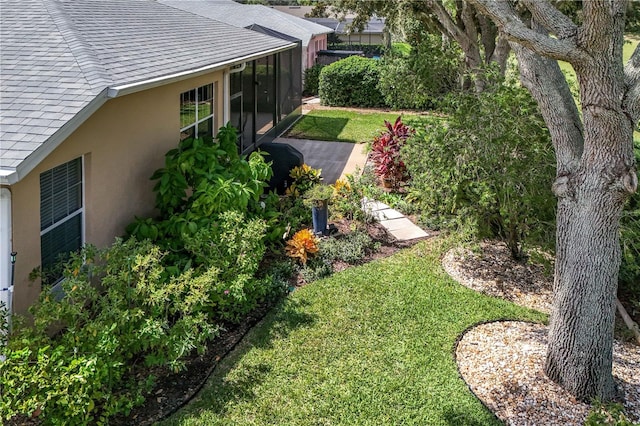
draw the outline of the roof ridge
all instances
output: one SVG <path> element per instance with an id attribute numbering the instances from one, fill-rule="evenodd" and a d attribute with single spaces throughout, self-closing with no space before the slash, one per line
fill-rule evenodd
<path id="1" fill-rule="evenodd" d="M 82 74 L 92 89 L 101 90 L 109 86 L 112 82 L 110 77 L 102 65 L 98 56 L 92 47 L 82 37 L 69 18 L 63 7 L 58 0 L 42 0 L 47 11 L 51 17 L 54 24 L 72 53 L 75 61 Z"/>
<path id="2" fill-rule="evenodd" d="M 253 5 L 256 9 L 261 8 L 265 8 L 269 10 L 271 14 L 283 19 L 301 29 L 304 31 L 309 31 L 309 28 L 305 28 L 304 26 L 300 24 L 300 20 L 314 24 L 313 22 L 307 21 L 303 18 L 300 18 L 296 16 L 291 15 L 281 11 L 261 4 Z M 311 32 L 314 34 L 316 33 Z"/>

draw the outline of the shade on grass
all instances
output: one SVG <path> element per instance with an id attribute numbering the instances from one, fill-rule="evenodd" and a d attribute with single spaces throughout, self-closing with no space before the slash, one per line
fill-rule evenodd
<path id="1" fill-rule="evenodd" d="M 409 425 L 482 425 L 499 424 L 492 414 L 474 397 L 458 375 L 453 353 L 456 339 L 466 328 L 477 322 L 506 318 L 544 321 L 543 315 L 498 299 L 483 296 L 452 281 L 438 264 L 443 245 L 438 242 L 424 242 L 389 258 L 349 269 L 299 289 L 269 314 L 219 366 L 198 398 L 163 424 L 174 425 Z"/>
<path id="2" fill-rule="evenodd" d="M 292 138 L 332 141 L 359 143 L 367 143 L 384 128 L 384 120 L 394 122 L 401 113 L 371 112 L 357 112 L 340 109 L 332 110 L 313 110 L 301 117 L 289 131 L 286 136 Z M 403 117 L 414 121 L 425 122 L 432 120 L 437 120 L 437 118 L 422 115 L 404 114 Z"/>

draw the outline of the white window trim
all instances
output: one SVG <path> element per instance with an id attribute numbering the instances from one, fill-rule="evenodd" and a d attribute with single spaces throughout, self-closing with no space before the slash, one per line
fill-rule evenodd
<path id="1" fill-rule="evenodd" d="M 189 90 L 195 90 L 195 97 L 196 106 L 195 110 L 196 120 L 195 122 L 187 126 L 180 129 L 180 132 L 183 132 L 188 129 L 194 127 L 194 137 L 198 139 L 198 125 L 212 117 L 212 133 L 215 137 L 216 132 L 215 125 L 215 119 L 216 113 L 215 109 L 217 101 L 217 86 L 216 82 L 211 82 L 213 83 L 208 83 Z M 213 100 L 212 104 L 212 113 L 200 119 L 198 116 L 198 108 L 197 106 L 199 101 L 198 96 L 198 88 L 206 86 L 210 84 L 212 85 Z"/>

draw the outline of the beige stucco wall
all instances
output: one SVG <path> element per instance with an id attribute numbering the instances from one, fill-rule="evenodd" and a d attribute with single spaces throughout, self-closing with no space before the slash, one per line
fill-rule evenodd
<path id="1" fill-rule="evenodd" d="M 40 264 L 40 200 L 39 177 L 40 173 L 81 156 L 84 158 L 84 211 L 85 242 L 101 247 L 108 246 L 116 236 L 123 235 L 125 226 L 133 220 L 134 216 L 153 216 L 155 199 L 152 189 L 155 183 L 148 179 L 154 171 L 163 166 L 165 152 L 177 146 L 179 139 L 180 118 L 179 114 L 180 94 L 191 89 L 213 82 L 216 88 L 215 128 L 222 126 L 223 104 L 223 72 L 216 72 L 195 78 L 109 100 L 41 163 L 18 183 L 12 185 L 13 249 L 18 253 L 16 263 L 14 303 L 15 312 L 22 313 L 36 300 L 40 292 L 40 281 L 30 282 L 28 278 L 29 273 Z"/>

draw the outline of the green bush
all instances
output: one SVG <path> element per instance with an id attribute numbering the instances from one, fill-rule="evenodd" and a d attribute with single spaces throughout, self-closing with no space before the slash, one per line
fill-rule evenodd
<path id="1" fill-rule="evenodd" d="M 304 72 L 304 86 L 303 95 L 308 96 L 317 96 L 319 92 L 319 81 L 320 73 L 322 69 L 325 65 L 321 64 L 317 64 L 307 69 Z"/>
<path id="2" fill-rule="evenodd" d="M 524 88 L 515 85 L 501 84 L 481 94 L 469 94 L 452 97 L 449 104 L 449 119 L 421 130 L 406 143 L 402 153 L 412 179 L 409 190 L 409 199 L 418 204 L 431 227 L 453 228 L 476 237 L 495 236 L 505 240 L 515 258 L 522 256 L 522 243 L 526 241 L 553 248 L 554 237 L 555 199 L 550 189 L 555 175 L 555 161 L 549 134 L 535 102 Z"/>
<path id="3" fill-rule="evenodd" d="M 126 413 L 134 406 L 143 402 L 143 393 L 150 388 L 153 378 L 136 376 L 134 367 L 137 362 L 149 366 L 165 365 L 176 371 L 182 367 L 182 357 L 196 349 L 203 352 L 206 342 L 217 335 L 219 327 L 207 319 L 208 295 L 218 279 L 218 272 L 213 269 L 196 277 L 189 271 L 167 281 L 163 280 L 162 252 L 149 242 L 137 242 L 132 239 L 125 242 L 118 240 L 111 248 L 98 252 L 90 247 L 84 249 L 81 255 L 75 255 L 65 269 L 64 297 L 58 298 L 47 292 L 42 293 L 39 302 L 32 307 L 33 326 L 16 325 L 4 351 L 7 359 L 0 364 L 0 387 L 3 397 L 0 401 L 0 411 L 5 421 L 17 415 L 38 417 L 46 424 L 82 425 L 91 423 L 106 424 L 109 416 L 119 413 Z M 92 285 L 91 276 L 103 276 L 100 287 Z"/>
<path id="4" fill-rule="evenodd" d="M 324 239 L 320 240 L 319 247 L 319 254 L 321 258 L 328 262 L 340 260 L 350 264 L 356 264 L 363 260 L 366 255 L 374 250 L 379 246 L 372 239 L 367 232 L 360 230 L 355 230 L 343 236 Z"/>
<path id="5" fill-rule="evenodd" d="M 356 56 L 352 56 L 333 63 L 324 67 L 320 73 L 319 94 L 323 105 L 349 107 L 378 107 L 384 105 L 384 100 L 378 87 L 379 75 L 379 60 L 371 59 Z"/>
<path id="6" fill-rule="evenodd" d="M 185 238 L 184 245 L 194 262 L 177 274 L 168 269 L 165 252 L 149 241 L 119 240 L 110 248 L 98 251 L 88 247 L 65 266 L 64 298 L 59 299 L 46 292 L 32 309 L 33 327 L 18 326 L 4 349 L 7 360 L 0 364 L 0 388 L 4 397 L 0 402 L 0 411 L 5 419 L 18 415 L 38 414 L 46 424 L 73 424 L 104 423 L 112 415 L 126 412 L 142 402 L 153 378 L 136 376 L 135 365 L 166 366 L 175 371 L 183 369 L 183 358 L 196 350 L 203 353 L 207 343 L 218 334 L 220 322 L 240 320 L 261 301 L 282 293 L 286 288 L 285 278 L 275 270 L 258 279 L 258 270 L 265 251 L 264 236 L 266 225 L 262 219 L 247 220 L 240 212 L 222 213 L 216 221 Z M 92 277 L 100 277 L 100 286 L 92 285 Z M 51 337 L 51 329 L 62 330 Z"/>
<path id="7" fill-rule="evenodd" d="M 340 42 L 335 43 L 329 43 L 328 49 L 332 50 L 349 51 L 361 51 L 368 57 L 376 56 L 380 56 L 384 53 L 385 49 L 383 45 L 363 44 L 352 44 Z"/>
<path id="8" fill-rule="evenodd" d="M 411 48 L 411 54 L 405 54 L 398 49 L 393 49 L 384 56 L 381 62 L 379 71 L 380 75 L 379 88 L 387 105 L 395 109 L 423 109 L 432 108 L 437 100 L 455 89 L 459 80 L 460 64 L 460 57 L 459 50 L 453 44 L 447 48 L 442 48 L 442 38 L 433 35 L 423 36 L 420 43 Z"/>

